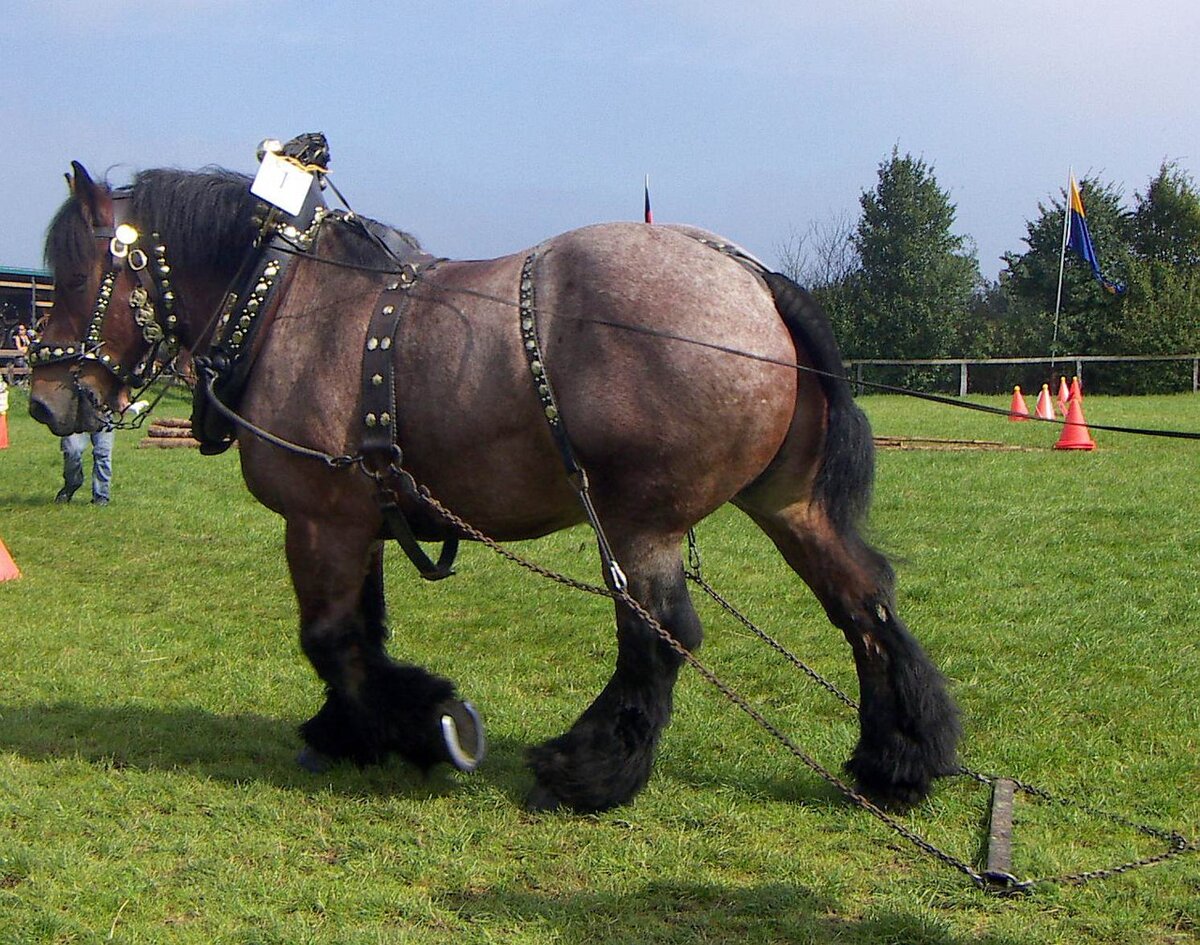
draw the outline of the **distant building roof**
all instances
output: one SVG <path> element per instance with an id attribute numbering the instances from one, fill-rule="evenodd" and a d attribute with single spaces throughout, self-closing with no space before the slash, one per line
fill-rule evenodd
<path id="1" fill-rule="evenodd" d="M 0 279 L 15 277 L 23 277 L 27 279 L 31 277 L 48 280 L 52 279 L 52 274 L 49 270 L 43 269 L 31 269 L 18 267 L 4 266 L 0 266 Z"/>

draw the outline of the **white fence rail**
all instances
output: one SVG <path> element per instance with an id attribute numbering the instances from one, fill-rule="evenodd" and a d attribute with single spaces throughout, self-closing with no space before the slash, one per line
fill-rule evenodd
<path id="1" fill-rule="evenodd" d="M 1019 365 L 1034 364 L 1063 365 L 1063 374 L 1067 374 L 1066 365 L 1073 365 L 1072 375 L 1084 380 L 1084 363 L 1158 362 L 1187 361 L 1192 362 L 1192 392 L 1200 392 L 1200 353 L 1171 355 L 1135 355 L 1129 356 L 1107 355 L 1084 356 L 1080 355 L 1070 355 L 1016 358 L 965 359 L 955 358 L 891 360 L 885 359 L 853 359 L 843 362 L 847 371 L 853 371 L 855 381 L 860 389 L 863 382 L 864 367 L 873 366 L 908 367 L 925 366 L 957 366 L 959 370 L 959 396 L 965 396 L 969 388 L 969 366 Z"/>

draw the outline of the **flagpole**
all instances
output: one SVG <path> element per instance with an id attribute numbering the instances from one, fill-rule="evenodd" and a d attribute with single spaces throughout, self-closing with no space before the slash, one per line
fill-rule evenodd
<path id="1" fill-rule="evenodd" d="M 1070 224 L 1071 200 L 1073 177 L 1073 168 L 1069 168 L 1069 175 L 1064 204 L 1064 221 L 1060 253 L 1060 265 L 1058 279 L 1051 351 L 1051 373 L 1053 374 L 1056 361 L 1057 345 L 1062 289 L 1065 265 L 1065 253 L 1067 245 Z"/>

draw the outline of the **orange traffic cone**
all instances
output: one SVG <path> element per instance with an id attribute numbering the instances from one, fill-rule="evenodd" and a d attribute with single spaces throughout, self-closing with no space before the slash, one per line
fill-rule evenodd
<path id="1" fill-rule="evenodd" d="M 1074 376 L 1070 387 L 1069 396 L 1071 400 L 1082 402 L 1082 392 L 1079 378 L 1078 375 Z"/>
<path id="2" fill-rule="evenodd" d="M 1055 419 L 1056 416 L 1050 394 L 1048 384 L 1043 384 L 1041 393 L 1039 395 L 1036 407 L 1036 416 L 1042 419 Z"/>
<path id="3" fill-rule="evenodd" d="M 0 582 L 6 581 L 19 578 L 21 574 L 3 542 L 0 538 Z"/>
<path id="4" fill-rule="evenodd" d="M 1065 376 L 1060 376 L 1060 385 L 1058 390 L 1057 399 L 1064 417 L 1067 410 L 1067 404 L 1070 398 L 1070 393 Z"/>
<path id="5" fill-rule="evenodd" d="M 1096 445 L 1091 438 L 1084 419 L 1080 402 L 1073 399 L 1069 402 L 1066 419 L 1059 441 L 1055 444 L 1054 449 L 1093 450 Z"/>
<path id="6" fill-rule="evenodd" d="M 1027 420 L 1029 416 L 1029 410 L 1022 394 L 1020 385 L 1014 387 L 1009 416 L 1009 421 L 1018 421 Z"/>

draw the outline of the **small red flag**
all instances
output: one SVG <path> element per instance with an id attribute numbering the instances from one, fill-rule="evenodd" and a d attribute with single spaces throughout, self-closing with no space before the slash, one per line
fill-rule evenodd
<path id="1" fill-rule="evenodd" d="M 647 174 L 645 179 L 644 214 L 644 222 L 648 224 L 653 224 L 653 219 L 649 191 L 649 179 Z"/>

